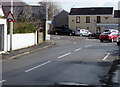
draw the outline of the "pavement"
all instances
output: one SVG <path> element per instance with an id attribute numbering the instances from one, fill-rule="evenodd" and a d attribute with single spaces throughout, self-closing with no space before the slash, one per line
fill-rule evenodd
<path id="1" fill-rule="evenodd" d="M 115 85 L 115 87 L 120 87 L 120 60 L 116 60 L 113 62 L 115 62 L 114 66 L 113 70 L 114 69 L 111 75 L 112 79 L 111 80 L 111 84 Z"/>
<path id="2" fill-rule="evenodd" d="M 5 61 L 9 59 L 12 59 L 25 55 L 38 51 L 49 47 L 56 44 L 55 43 L 54 41 L 46 41 L 40 44 L 29 47 L 16 50 L 9 52 L 3 53 L 2 55 L 2 59 L 0 59 L 0 61 Z"/>
<path id="3" fill-rule="evenodd" d="M 120 59 L 116 59 L 118 60 L 114 60 L 112 63 L 111 67 L 104 80 L 104 84 L 105 82 L 107 86 L 114 87 L 120 87 Z"/>

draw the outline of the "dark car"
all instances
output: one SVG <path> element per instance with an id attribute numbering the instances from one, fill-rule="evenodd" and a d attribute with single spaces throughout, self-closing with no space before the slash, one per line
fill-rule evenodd
<path id="1" fill-rule="evenodd" d="M 52 29 L 52 33 L 58 35 L 56 34 L 67 35 L 71 35 L 69 36 L 74 35 L 75 35 L 75 31 L 71 29 L 63 27 L 56 27 Z"/>

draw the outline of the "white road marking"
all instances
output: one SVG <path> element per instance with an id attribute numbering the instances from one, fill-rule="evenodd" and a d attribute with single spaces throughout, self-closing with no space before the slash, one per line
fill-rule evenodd
<path id="1" fill-rule="evenodd" d="M 83 48 L 79 48 L 73 51 L 75 51 L 76 52 L 82 49 Z"/>
<path id="2" fill-rule="evenodd" d="M 45 65 L 51 62 L 52 61 L 48 61 L 44 63 L 34 67 L 25 71 L 25 72 L 29 72 L 40 67 Z"/>
<path id="3" fill-rule="evenodd" d="M 102 59 L 104 60 L 108 59 L 107 58 L 110 54 L 111 53 L 107 53 L 107 55 Z"/>
<path id="4" fill-rule="evenodd" d="M 67 53 L 63 55 L 58 57 L 58 58 L 62 58 L 66 56 L 71 54 L 71 52 L 70 52 L 68 53 Z"/>
<path id="5" fill-rule="evenodd" d="M 57 38 L 60 39 L 60 37 Z"/>
<path id="6" fill-rule="evenodd" d="M 96 41 L 96 39 L 85 39 L 91 41 Z"/>
<path id="7" fill-rule="evenodd" d="M 6 81 L 7 80 L 4 80 L 0 81 L 0 83 L 2 83 Z"/>
<path id="8" fill-rule="evenodd" d="M 84 47 L 89 47 L 94 45 L 87 45 Z"/>
<path id="9" fill-rule="evenodd" d="M 74 44 L 77 44 L 77 42 L 74 42 Z"/>

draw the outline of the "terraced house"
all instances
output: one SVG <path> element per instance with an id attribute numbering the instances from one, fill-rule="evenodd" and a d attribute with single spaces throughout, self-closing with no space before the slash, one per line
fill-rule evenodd
<path id="1" fill-rule="evenodd" d="M 71 10 L 69 14 L 69 28 L 77 30 L 82 29 L 87 29 L 93 33 L 98 34 L 96 33 L 101 33 L 106 29 L 118 29 L 118 20 L 119 19 L 115 18 L 114 17 L 113 11 L 114 13 L 113 8 L 114 7 L 92 7 L 88 8 L 71 8 Z"/>

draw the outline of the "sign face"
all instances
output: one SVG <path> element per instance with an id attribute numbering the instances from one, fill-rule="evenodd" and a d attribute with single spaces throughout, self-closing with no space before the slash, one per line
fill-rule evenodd
<path id="1" fill-rule="evenodd" d="M 7 21 L 10 22 L 15 22 L 15 19 L 12 13 L 9 11 L 7 18 Z"/>
<path id="2" fill-rule="evenodd" d="M 118 24 L 97 24 L 95 25 L 104 26 L 118 26 Z"/>

